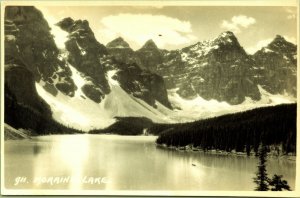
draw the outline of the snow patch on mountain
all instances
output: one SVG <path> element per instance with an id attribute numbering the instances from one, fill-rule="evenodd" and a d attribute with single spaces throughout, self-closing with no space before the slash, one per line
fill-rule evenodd
<path id="1" fill-rule="evenodd" d="M 57 121 L 67 126 L 86 131 L 93 129 L 105 128 L 114 123 L 116 116 L 125 116 L 145 117 L 149 118 L 155 122 L 166 123 L 172 122 L 168 116 L 171 110 L 167 111 L 159 102 L 156 102 L 158 108 L 156 109 L 149 105 L 144 101 L 126 93 L 119 85 L 119 82 L 112 77 L 119 71 L 115 70 L 107 71 L 107 79 L 111 88 L 111 92 L 105 96 L 104 100 L 99 104 L 87 98 L 84 94 L 81 89 L 82 86 L 87 83 L 83 74 L 76 70 L 70 63 L 69 66 L 72 72 L 72 77 L 77 87 L 74 97 L 70 97 L 58 92 L 57 96 L 53 96 L 42 88 L 44 84 L 43 80 L 36 84 L 36 88 L 38 93 L 50 106 L 53 113 L 53 118 Z"/>
<path id="2" fill-rule="evenodd" d="M 43 82 L 36 83 L 36 88 L 38 93 L 50 106 L 53 113 L 53 118 L 57 121 L 67 126 L 86 131 L 96 128 L 103 128 L 108 126 L 114 123 L 116 119 L 109 117 L 105 111 L 103 111 L 103 104 L 102 106 L 87 98 L 81 90 L 81 88 L 86 81 L 82 76 L 83 75 L 70 65 L 69 65 L 72 71 L 72 77 L 78 89 L 76 91 L 74 97 L 70 97 L 58 92 L 57 96 L 53 96 L 42 88 Z"/>
<path id="3" fill-rule="evenodd" d="M 215 100 L 204 100 L 201 96 L 197 95 L 197 97 L 193 99 L 185 99 L 180 96 L 176 93 L 177 89 L 168 90 L 168 96 L 171 103 L 175 110 L 169 114 L 170 118 L 177 121 L 181 122 L 185 122 L 208 118 L 227 114 L 232 113 L 239 112 L 261 107 L 267 106 L 271 106 L 286 103 L 295 103 L 297 100 L 293 97 L 286 94 L 281 95 L 279 94 L 271 94 L 265 90 L 259 85 L 258 87 L 261 94 L 262 95 L 261 100 L 257 101 L 253 100 L 247 96 L 244 102 L 238 105 L 231 105 L 226 102 L 222 102 Z"/>
<path id="4" fill-rule="evenodd" d="M 168 117 L 168 115 L 163 113 L 149 105 L 144 101 L 126 93 L 119 85 L 119 82 L 112 77 L 117 74 L 118 70 L 112 70 L 107 72 L 107 76 L 111 91 L 105 98 L 101 103 L 107 111 L 106 111 L 109 117 L 124 116 L 145 117 L 149 118 L 155 122 L 172 122 Z"/>
<path id="5" fill-rule="evenodd" d="M 296 103 L 297 101 L 297 99 L 295 97 L 291 96 L 287 93 L 286 92 L 283 94 L 272 94 L 268 92 L 264 89 L 263 89 L 261 85 L 258 85 L 259 90 L 261 94 L 261 100 L 255 103 L 266 104 L 270 104 L 275 105 L 279 104 Z"/>
<path id="6" fill-rule="evenodd" d="M 67 32 L 62 30 L 62 29 L 55 25 L 51 25 L 51 34 L 54 36 L 54 40 L 56 45 L 59 49 L 64 49 L 65 47 L 65 43 L 68 39 L 68 34 Z"/>
<path id="7" fill-rule="evenodd" d="M 119 70 L 111 70 L 107 72 L 107 79 L 109 84 L 111 88 L 114 86 L 119 86 L 119 82 L 117 80 L 113 79 L 113 75 L 114 77 L 118 71 Z"/>

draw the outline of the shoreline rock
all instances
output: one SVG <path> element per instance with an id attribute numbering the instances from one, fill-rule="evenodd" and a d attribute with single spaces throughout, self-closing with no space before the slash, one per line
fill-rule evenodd
<path id="1" fill-rule="evenodd" d="M 31 139 L 30 135 L 31 136 L 32 135 L 30 131 L 29 130 L 21 129 L 16 129 L 9 125 L 5 123 L 4 126 L 4 138 L 5 142 L 7 140 L 16 140 L 27 139 Z"/>

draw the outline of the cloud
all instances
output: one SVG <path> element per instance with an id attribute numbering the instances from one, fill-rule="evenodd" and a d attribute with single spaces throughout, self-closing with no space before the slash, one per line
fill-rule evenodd
<path id="1" fill-rule="evenodd" d="M 192 29 L 190 21 L 182 21 L 176 18 L 172 18 L 167 16 L 162 15 L 140 14 L 136 14 L 122 13 L 124 14 L 112 15 L 102 18 L 101 23 L 102 26 L 98 33 L 100 34 L 101 40 L 105 40 L 110 41 L 114 39 L 118 36 L 122 37 L 129 42 L 134 43 L 138 46 L 142 46 L 147 40 L 152 39 L 154 40 L 158 47 L 162 48 L 167 45 L 177 45 L 186 44 L 196 39 L 196 37 L 192 33 Z"/>
<path id="2" fill-rule="evenodd" d="M 288 8 L 289 9 L 286 9 L 287 14 L 288 12 L 287 19 L 288 19 L 292 20 L 290 19 L 296 19 L 296 12 Z"/>
<path id="3" fill-rule="evenodd" d="M 275 39 L 273 38 L 269 38 L 267 39 L 261 40 L 256 43 L 256 45 L 246 48 L 245 49 L 246 52 L 250 54 L 253 54 L 264 47 L 265 47 L 269 44 Z M 297 43 L 297 39 L 295 37 L 291 37 L 284 35 L 283 37 L 288 41 L 295 44 Z"/>
<path id="4" fill-rule="evenodd" d="M 226 29 L 229 30 L 233 31 L 235 33 L 239 33 L 241 32 L 241 28 L 247 28 L 251 25 L 255 24 L 256 22 L 255 18 L 246 16 L 244 15 L 239 15 L 237 16 L 233 16 L 230 21 L 226 20 L 223 20 L 221 26 L 221 27 Z"/>
<path id="5" fill-rule="evenodd" d="M 270 43 L 272 42 L 273 38 L 269 38 L 267 39 L 261 40 L 257 42 L 255 46 L 250 46 L 252 47 L 245 48 L 246 52 L 250 54 L 253 54 L 262 48 L 266 46 Z"/>

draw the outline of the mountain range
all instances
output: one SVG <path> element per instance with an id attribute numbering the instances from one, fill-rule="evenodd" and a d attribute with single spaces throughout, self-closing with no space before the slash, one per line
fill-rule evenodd
<path id="1" fill-rule="evenodd" d="M 188 119 L 200 119 L 204 117 L 235 111 L 240 111 L 241 107 L 254 108 L 260 105 L 295 101 L 297 91 L 296 87 L 297 77 L 297 46 L 287 41 L 281 36 L 277 35 L 271 43 L 252 55 L 247 54 L 234 34 L 228 31 L 222 33 L 215 39 L 200 42 L 182 49 L 168 51 L 157 47 L 153 40 L 149 40 L 138 50 L 134 51 L 124 39 L 120 37 L 110 42 L 105 46 L 97 41 L 87 20 L 75 20 L 67 18 L 57 22 L 56 26 L 60 28 L 62 34 L 67 34 L 64 42 L 65 48 L 59 48 L 48 24 L 42 13 L 34 7 L 26 6 L 7 6 L 5 12 L 5 112 L 14 112 L 8 102 L 14 100 L 18 105 L 29 107 L 32 111 L 48 117 L 64 125 L 79 129 L 86 130 L 107 127 L 116 121 L 115 117 L 146 117 L 155 122 L 182 122 Z M 13 127 L 16 120 L 12 115 L 6 114 L 5 121 Z M 223 112 L 213 112 L 209 105 L 213 105 Z M 279 102 L 273 98 L 282 98 Z M 252 105 L 247 105 L 250 100 Z M 202 107 L 201 103 L 208 107 Z M 209 115 L 204 114 L 207 110 Z"/>

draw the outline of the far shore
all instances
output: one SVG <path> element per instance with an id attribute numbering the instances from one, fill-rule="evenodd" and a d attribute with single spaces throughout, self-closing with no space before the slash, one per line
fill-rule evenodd
<path id="1" fill-rule="evenodd" d="M 155 144 L 158 148 L 172 150 L 180 152 L 195 152 L 219 155 L 232 156 L 233 156 L 255 157 L 254 158 L 258 156 L 256 156 L 254 151 L 251 151 L 249 156 L 248 156 L 246 152 L 241 152 L 231 151 L 231 152 L 220 150 L 213 149 L 211 150 L 203 150 L 203 149 L 198 147 L 194 147 L 190 145 L 181 147 L 177 146 L 168 146 L 164 144 L 163 145 L 159 144 Z M 268 153 L 268 157 L 272 158 L 285 159 L 293 161 L 297 162 L 296 161 L 296 154 L 292 153 L 286 154 L 276 154 L 275 151 L 270 150 L 272 151 Z"/>

